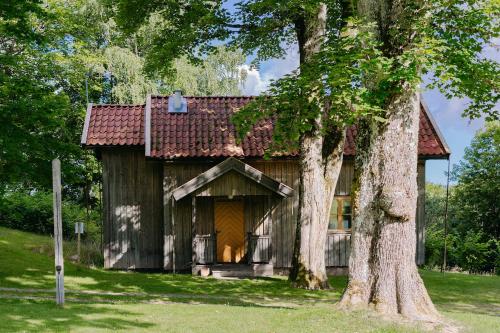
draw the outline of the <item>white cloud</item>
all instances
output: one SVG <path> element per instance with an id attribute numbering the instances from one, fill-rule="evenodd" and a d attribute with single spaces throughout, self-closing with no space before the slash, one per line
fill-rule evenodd
<path id="1" fill-rule="evenodd" d="M 264 79 L 261 74 L 256 68 L 252 68 L 248 65 L 244 65 L 239 69 L 246 72 L 247 77 L 243 85 L 242 92 L 245 95 L 258 95 L 263 92 L 268 88 L 270 81 L 269 79 Z"/>
<path id="2" fill-rule="evenodd" d="M 278 79 L 298 68 L 299 62 L 298 46 L 293 46 L 288 49 L 284 58 L 280 59 L 275 59 L 264 62 L 260 65 L 258 69 L 249 67 L 251 65 L 244 65 L 240 68 L 247 71 L 247 79 L 243 87 L 243 94 L 248 95 L 257 95 L 265 91 L 269 86 L 272 80 Z"/>

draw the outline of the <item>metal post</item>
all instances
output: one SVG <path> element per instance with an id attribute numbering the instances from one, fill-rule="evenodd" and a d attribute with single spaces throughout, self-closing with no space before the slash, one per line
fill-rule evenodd
<path id="1" fill-rule="evenodd" d="M 53 199 L 54 221 L 55 265 L 56 273 L 55 271 L 56 285 L 56 303 L 62 306 L 64 303 L 64 266 L 63 253 L 62 226 L 61 191 L 61 185 L 60 162 L 58 159 L 54 159 L 52 162 L 53 192 Z"/>
<path id="2" fill-rule="evenodd" d="M 448 155 L 447 179 L 446 190 L 445 212 L 444 221 L 444 246 L 443 261 L 443 265 L 441 270 L 443 273 L 446 269 L 447 263 L 447 245 L 448 223 L 447 224 L 448 217 L 448 211 L 449 189 L 450 167 L 450 159 Z"/>

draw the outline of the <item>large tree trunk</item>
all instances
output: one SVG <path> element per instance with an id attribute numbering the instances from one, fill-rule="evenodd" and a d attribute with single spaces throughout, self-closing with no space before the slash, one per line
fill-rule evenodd
<path id="1" fill-rule="evenodd" d="M 320 114 L 314 121 L 313 128 L 309 133 L 302 135 L 300 149 L 300 176 L 299 205 L 294 254 L 289 278 L 296 287 L 311 289 L 322 289 L 329 288 L 324 255 L 329 213 L 333 198 L 335 188 L 342 164 L 345 130 L 341 128 L 333 128 L 325 130 L 323 127 L 324 115 Z M 326 31 L 327 7 L 324 3 L 320 3 L 314 13 L 306 13 L 304 17 L 296 20 L 296 27 L 301 65 L 307 64 L 313 56 L 320 51 Z M 321 109 L 326 110 L 327 106 L 322 105 Z"/>
<path id="2" fill-rule="evenodd" d="M 417 197 L 417 180 L 418 138 L 420 103 L 417 84 L 406 83 L 401 81 L 386 102 L 385 111 L 386 123 L 377 122 L 373 119 L 367 119 L 360 122 L 357 135 L 355 168 L 356 172 L 353 194 L 353 229 L 349 267 L 349 282 L 341 300 L 341 306 L 351 308 L 368 305 L 385 314 L 399 314 L 412 319 L 435 320 L 438 314 L 418 273 L 415 261 L 416 243 L 415 221 Z M 359 0 L 357 10 L 360 16 L 376 23 L 376 36 L 382 44 L 382 52 L 388 57 L 396 57 L 412 47 L 415 36 L 419 35 L 415 28 L 415 7 L 421 5 L 420 1 L 406 0 Z"/>
<path id="3" fill-rule="evenodd" d="M 291 272 L 289 277 L 296 287 L 311 289 L 325 289 L 329 287 L 325 264 L 325 246 L 329 220 L 329 214 L 333 199 L 334 191 L 341 170 L 345 134 L 344 130 L 334 131 L 331 136 L 323 136 L 318 133 L 303 136 L 301 143 L 300 174 L 299 206 L 294 253 Z"/>
<path id="4" fill-rule="evenodd" d="M 349 282 L 341 301 L 341 306 L 351 308 L 371 305 L 378 311 L 388 314 L 400 314 L 411 319 L 432 319 L 438 316 L 433 304 L 419 275 L 415 262 L 416 241 L 415 220 L 417 197 L 417 153 L 420 103 L 419 96 L 414 87 L 409 87 L 400 95 L 393 98 L 389 103 L 387 109 L 387 123 L 366 120 L 361 122 L 358 129 L 355 167 L 357 172 L 353 198 L 354 218 L 349 267 Z"/>

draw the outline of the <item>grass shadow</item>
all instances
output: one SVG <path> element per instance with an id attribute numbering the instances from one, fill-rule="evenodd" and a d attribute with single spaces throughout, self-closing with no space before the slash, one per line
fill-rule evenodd
<path id="1" fill-rule="evenodd" d="M 154 325 L 148 322 L 141 322 L 136 319 L 136 313 L 114 308 L 108 308 L 93 304 L 67 304 L 62 308 L 49 301 L 42 301 L 2 300 L 0 307 L 0 326 L 2 331 L 7 332 L 21 332 L 32 331 L 36 332 L 48 330 L 59 331 L 70 331 L 75 328 L 101 329 L 110 330 L 127 330 L 134 331 L 134 329 L 152 329 Z"/>

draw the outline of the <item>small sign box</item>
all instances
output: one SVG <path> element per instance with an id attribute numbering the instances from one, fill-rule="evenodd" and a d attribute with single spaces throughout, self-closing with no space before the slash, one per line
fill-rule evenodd
<path id="1" fill-rule="evenodd" d="M 83 234 L 84 232 L 84 223 L 82 222 L 76 222 L 75 225 L 75 234 Z"/>

